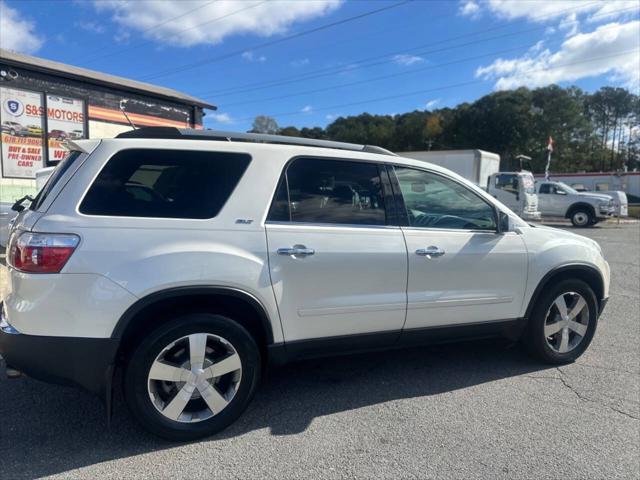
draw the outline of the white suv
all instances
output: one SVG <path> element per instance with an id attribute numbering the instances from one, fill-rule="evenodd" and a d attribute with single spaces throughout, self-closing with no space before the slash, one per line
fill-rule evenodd
<path id="1" fill-rule="evenodd" d="M 498 335 L 521 340 L 538 359 L 557 364 L 575 360 L 589 345 L 609 292 L 609 268 L 596 242 L 565 231 L 530 226 L 481 189 L 448 170 L 421 161 L 402 158 L 376 147 L 283 137 L 219 132 L 151 128 L 125 133 L 115 139 L 77 141 L 32 204 L 17 217 L 11 234 L 8 256 L 10 283 L 1 313 L 0 352 L 11 367 L 38 379 L 77 384 L 103 397 L 110 412 L 114 370 L 122 369 L 125 398 L 135 417 L 151 432 L 173 439 L 188 440 L 218 432 L 239 417 L 251 399 L 264 367 L 304 357 Z"/>

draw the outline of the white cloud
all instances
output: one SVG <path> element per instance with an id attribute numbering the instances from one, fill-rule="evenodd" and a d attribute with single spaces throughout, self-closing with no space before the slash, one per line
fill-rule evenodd
<path id="1" fill-rule="evenodd" d="M 540 51 L 531 50 L 522 57 L 511 59 L 498 59 L 489 65 L 476 69 L 476 77 L 495 80 L 495 88 L 499 90 L 515 88 L 521 86 L 536 87 L 559 82 L 575 81 L 579 79 L 607 74 L 611 75 L 612 80 L 617 81 L 635 91 L 640 84 L 639 54 L 638 50 L 640 38 L 638 34 L 640 30 L 640 21 L 632 21 L 625 23 L 611 23 L 601 26 L 589 33 L 579 33 L 565 40 L 555 53 L 548 49 Z"/>
<path id="2" fill-rule="evenodd" d="M 576 13 L 572 13 L 561 20 L 558 26 L 561 30 L 567 30 L 566 37 L 570 37 L 578 34 L 579 24 Z"/>
<path id="3" fill-rule="evenodd" d="M 637 0 L 603 0 L 578 2 L 574 0 L 491 0 L 481 5 L 498 16 L 510 20 L 524 18 L 536 22 L 544 22 L 572 15 L 588 14 L 590 20 L 597 16 L 599 21 L 610 15 L 610 18 L 625 15 L 634 15 L 633 8 L 638 6 Z M 624 12 L 618 12 L 623 9 L 631 9 Z"/>
<path id="4" fill-rule="evenodd" d="M 125 30 L 121 29 L 119 29 L 113 37 L 114 41 L 119 44 L 128 44 L 131 36 L 129 32 Z"/>
<path id="5" fill-rule="evenodd" d="M 440 99 L 435 99 L 428 101 L 425 105 L 425 107 L 426 109 L 430 109 L 434 107 L 438 104 L 440 103 Z"/>
<path id="6" fill-rule="evenodd" d="M 398 54 L 393 56 L 392 60 L 397 64 L 404 66 L 410 66 L 419 63 L 424 62 L 424 58 L 417 56 L 405 54 Z"/>
<path id="7" fill-rule="evenodd" d="M 310 62 L 311 61 L 307 58 L 301 58 L 303 59 L 299 59 L 291 61 L 290 63 L 292 66 L 297 68 L 305 66 L 309 64 Z"/>
<path id="8" fill-rule="evenodd" d="M 313 19 L 327 14 L 335 10 L 342 4 L 343 0 L 273 1 L 244 1 L 222 0 L 213 2 L 209 0 L 184 0 L 179 2 L 159 1 L 149 1 L 93 0 L 97 10 L 111 12 L 113 20 L 123 27 L 140 32 L 146 37 L 162 43 L 180 46 L 190 46 L 200 44 L 217 44 L 230 35 L 253 34 L 265 37 L 286 33 L 293 24 Z"/>
<path id="9" fill-rule="evenodd" d="M 301 109 L 301 112 L 304 113 L 308 114 L 313 112 L 313 107 L 311 105 L 307 105 Z"/>
<path id="10" fill-rule="evenodd" d="M 74 26 L 78 27 L 86 31 L 97 34 L 103 34 L 106 30 L 105 26 L 99 23 L 92 21 L 79 21 L 74 23 Z"/>
<path id="11" fill-rule="evenodd" d="M 232 124 L 236 122 L 231 118 L 229 114 L 225 113 L 208 113 L 206 117 L 205 116 L 205 120 L 209 120 L 210 119 L 214 121 L 215 123 L 226 124 Z"/>
<path id="12" fill-rule="evenodd" d="M 332 121 L 339 117 L 339 115 L 337 114 L 327 114 L 325 117 L 326 120 L 331 121 Z"/>
<path id="13" fill-rule="evenodd" d="M 4 49 L 15 51 L 28 54 L 33 53 L 40 49 L 43 43 L 43 38 L 35 33 L 35 22 L 22 18 L 21 13 L 17 10 L 8 6 L 5 2 L 0 0 L 0 47 Z"/>
<path id="14" fill-rule="evenodd" d="M 473 0 L 466 0 L 460 4 L 459 11 L 460 15 L 467 16 L 473 18 L 477 18 L 480 13 L 480 6 Z"/>
<path id="15" fill-rule="evenodd" d="M 256 56 L 252 51 L 245 51 L 247 52 L 243 52 L 241 56 L 243 60 L 247 61 L 248 62 L 253 62 L 264 63 L 267 59 L 267 57 L 263 55 Z"/>

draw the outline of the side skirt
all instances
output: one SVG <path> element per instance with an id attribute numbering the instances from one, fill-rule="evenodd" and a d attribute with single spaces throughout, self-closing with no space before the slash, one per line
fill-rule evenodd
<path id="1" fill-rule="evenodd" d="M 272 367 L 304 359 L 351 354 L 424 345 L 450 343 L 487 338 L 500 337 L 517 340 L 523 331 L 527 321 L 523 318 L 516 319 L 493 321 L 459 325 L 422 328 L 340 336 L 295 341 L 270 345 L 268 349 L 269 363 Z"/>

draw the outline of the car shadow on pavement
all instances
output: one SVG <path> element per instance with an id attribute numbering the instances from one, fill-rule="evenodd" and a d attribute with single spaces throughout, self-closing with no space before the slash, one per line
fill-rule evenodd
<path id="1" fill-rule="evenodd" d="M 254 430 L 268 428 L 272 435 L 290 435 L 304 431 L 315 418 L 400 399 L 422 397 L 427 401 L 438 401 L 432 396 L 549 368 L 532 360 L 518 347 L 510 348 L 496 341 L 484 341 L 311 360 L 270 371 L 248 409 L 237 422 L 221 433 L 204 441 L 214 442 L 241 436 Z M 77 389 L 50 385 L 27 378 L 0 381 L 0 455 L 2 465 L 0 478 L 32 478 L 61 473 L 93 464 L 176 447 L 180 444 L 162 440 L 142 430 L 130 415 L 120 395 L 116 394 L 116 402 L 112 425 L 108 429 L 104 408 L 97 398 Z"/>

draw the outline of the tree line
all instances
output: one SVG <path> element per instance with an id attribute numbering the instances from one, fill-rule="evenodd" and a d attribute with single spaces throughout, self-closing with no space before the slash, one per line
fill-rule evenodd
<path id="1" fill-rule="evenodd" d="M 525 167 L 537 173 L 544 171 L 547 155 L 547 140 L 550 135 L 554 140 L 551 170 L 555 172 L 632 170 L 640 168 L 640 97 L 623 88 L 603 87 L 591 94 L 576 87 L 563 88 L 555 85 L 534 89 L 522 88 L 491 93 L 471 103 L 463 103 L 453 108 L 422 110 L 393 115 L 373 115 L 368 113 L 338 118 L 326 127 L 298 128 L 293 126 L 279 127 L 275 119 L 267 116 L 256 116 L 251 132 L 266 133 L 376 145 L 396 152 L 425 150 L 481 149 L 501 154 L 502 170 L 519 168 L 519 154 L 532 158 Z"/>

